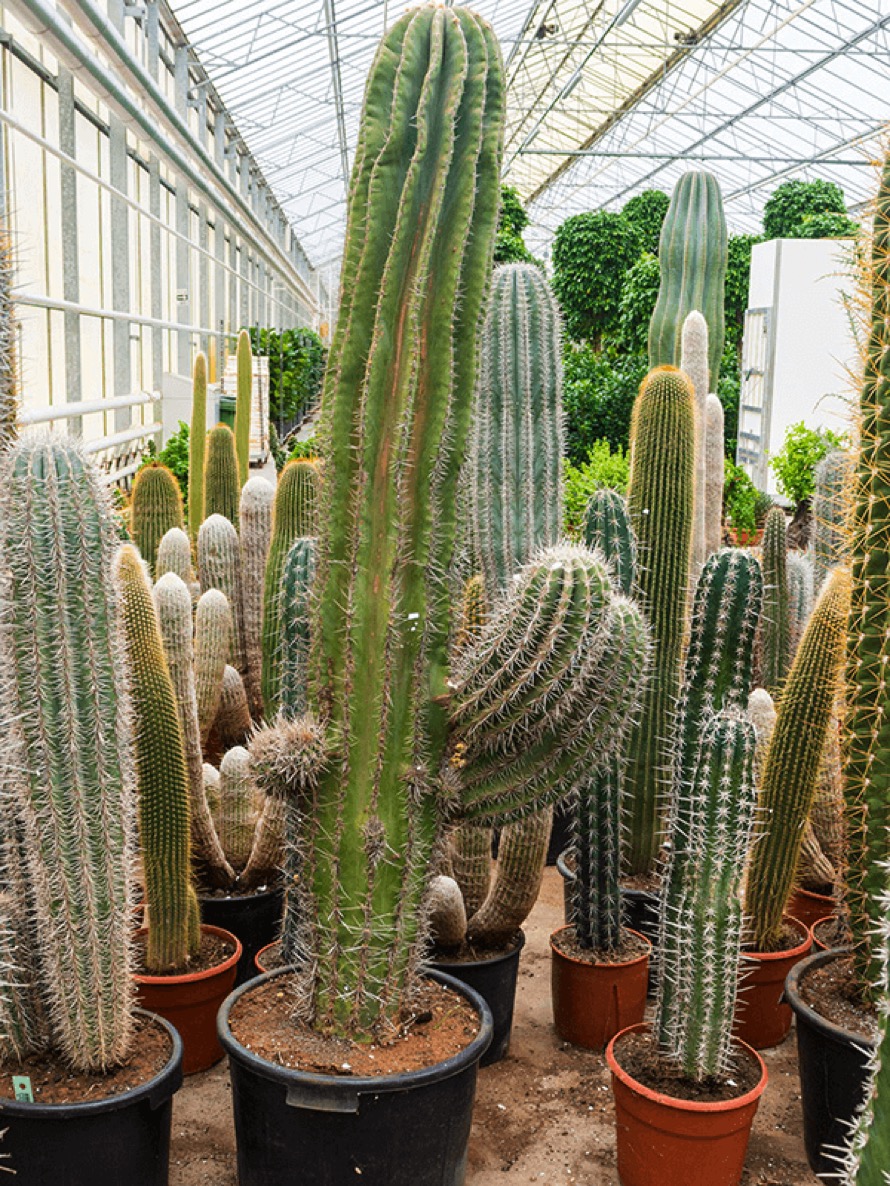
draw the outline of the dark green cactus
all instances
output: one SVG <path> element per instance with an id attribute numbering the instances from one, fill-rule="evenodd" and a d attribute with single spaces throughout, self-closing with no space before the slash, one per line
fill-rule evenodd
<path id="1" fill-rule="evenodd" d="M 637 581 L 638 547 L 626 501 L 618 491 L 601 487 L 591 498 L 585 511 L 583 530 L 584 540 L 588 547 L 600 550 L 608 561 L 613 579 L 620 591 L 629 597 L 634 595 Z"/>
<path id="2" fill-rule="evenodd" d="M 252 403 L 253 365 L 250 336 L 245 328 L 239 333 L 236 352 L 237 374 L 236 406 L 235 415 L 235 443 L 239 480 L 239 485 L 243 486 L 249 479 L 250 442 Z"/>
<path id="3" fill-rule="evenodd" d="M 815 586 L 818 590 L 830 569 L 839 564 L 848 564 L 850 560 L 850 535 L 848 527 L 848 516 L 856 462 L 854 454 L 843 450 L 831 450 L 815 467 L 815 486 L 812 505 L 814 528 L 814 574 Z"/>
<path id="4" fill-rule="evenodd" d="M 198 531 L 204 519 L 204 474 L 206 443 L 207 379 L 207 361 L 204 353 L 199 353 L 195 359 L 193 371 L 193 392 L 192 413 L 189 434 L 189 456 L 188 513 L 189 533 L 193 540 L 197 538 Z"/>
<path id="5" fill-rule="evenodd" d="M 496 267 L 483 331 L 478 399 L 466 472 L 469 488 L 468 525 L 474 566 L 483 572 L 490 595 L 505 587 L 514 572 L 530 558 L 536 548 L 556 544 L 561 532 L 561 474 L 563 447 L 561 332 L 558 305 L 543 272 L 535 265 L 518 263 Z"/>
<path id="6" fill-rule="evenodd" d="M 659 245 L 660 287 L 649 329 L 649 366 L 680 365 L 682 328 L 687 316 L 696 310 L 704 316 L 708 328 L 709 392 L 716 389 L 725 335 L 724 290 L 727 262 L 727 232 L 719 184 L 713 175 L 704 171 L 689 171 L 676 183 L 662 228 Z"/>
<path id="7" fill-rule="evenodd" d="M 182 498 L 178 482 L 170 470 L 158 462 L 151 462 L 138 471 L 133 486 L 130 511 L 130 533 L 148 567 L 150 572 L 154 576 L 160 542 L 169 530 L 184 527 Z"/>
<path id="8" fill-rule="evenodd" d="M 280 709 L 286 715 L 292 717 L 304 712 L 307 706 L 306 685 L 309 645 L 310 600 L 316 565 L 316 541 L 312 539 L 297 539 L 289 551 L 282 574 L 280 592 L 280 618 L 282 630 L 279 642 Z"/>
<path id="9" fill-rule="evenodd" d="M 693 520 L 695 434 L 693 396 L 687 379 L 675 367 L 662 367 L 651 373 L 644 382 L 634 407 L 632 423 L 632 457 L 628 499 L 631 522 L 638 539 L 640 554 L 639 602 L 652 632 L 654 651 L 652 675 L 644 700 L 639 722 L 628 742 L 627 792 L 629 799 L 629 868 L 633 874 L 651 873 L 661 845 L 662 806 L 669 801 L 672 787 L 672 739 L 676 733 L 675 710 L 679 693 L 683 644 L 685 639 Z"/>
<path id="10" fill-rule="evenodd" d="M 190 852 L 189 784 L 177 703 L 147 577 L 138 553 L 132 546 L 124 545 L 116 557 L 115 566 L 122 597 L 122 613 L 130 670 L 133 701 L 135 743 L 134 747 L 139 793 L 139 828 L 149 925 L 145 967 L 153 973 L 184 969 L 201 944 L 197 900 L 191 883 Z"/>
<path id="11" fill-rule="evenodd" d="M 790 598 L 787 571 L 787 529 L 784 511 L 778 507 L 772 507 L 765 521 L 762 545 L 762 559 L 764 590 L 760 645 L 761 651 L 761 683 L 776 697 L 780 692 L 792 658 Z"/>
<path id="12" fill-rule="evenodd" d="M 756 803 L 754 770 L 755 736 L 753 725 L 735 712 L 720 711 L 704 725 L 694 771 L 682 795 L 688 798 L 682 809 L 685 825 L 677 834 L 671 827 L 671 851 L 662 903 L 659 937 L 659 993 L 654 1026 L 662 1056 L 675 1063 L 685 1077 L 700 1082 L 731 1070 L 732 1025 L 738 987 L 743 918 L 741 888 Z M 683 876 L 673 876 L 673 863 L 682 862 Z M 674 800 L 674 820 L 678 816 L 679 799 Z"/>
<path id="13" fill-rule="evenodd" d="M 0 453 L 17 438 L 19 406 L 16 337 L 17 326 L 13 298 L 14 267 L 12 241 L 6 225 L 0 227 Z"/>
<path id="14" fill-rule="evenodd" d="M 207 436 L 203 492 L 205 520 L 216 513 L 227 519 L 237 528 L 239 521 L 240 485 L 234 435 L 228 425 L 222 423 L 215 426 Z"/>
<path id="15" fill-rule="evenodd" d="M 750 914 L 754 949 L 765 953 L 781 947 L 782 917 L 794 883 L 804 829 L 813 804 L 822 757 L 833 716 L 839 674 L 843 658 L 851 580 L 846 570 L 836 569 L 825 586 L 811 618 L 786 681 L 761 776 L 761 807 L 762 833 L 754 846 L 747 887 L 746 910 Z"/>
<path id="16" fill-rule="evenodd" d="M 133 1031 L 131 863 L 136 807 L 126 655 L 119 619 L 120 602 L 110 571 L 118 543 L 111 505 L 99 475 L 72 441 L 28 434 L 5 449 L 0 464 L 0 712 L 4 730 L 0 760 L 0 826 L 4 952 L 13 962 L 4 968 L 4 991 L 0 996 L 0 1043 L 5 1054 L 47 1047 L 80 1071 L 102 1070 L 123 1061 L 129 1052 Z"/>

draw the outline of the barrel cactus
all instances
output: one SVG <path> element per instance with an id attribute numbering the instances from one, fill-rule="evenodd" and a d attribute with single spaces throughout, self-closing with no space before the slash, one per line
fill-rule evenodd
<path id="1" fill-rule="evenodd" d="M 204 463 L 203 488 L 204 515 L 205 519 L 215 515 L 222 515 L 237 527 L 239 519 L 240 484 L 234 434 L 228 425 L 222 423 L 215 426 L 207 436 L 206 454 Z"/>

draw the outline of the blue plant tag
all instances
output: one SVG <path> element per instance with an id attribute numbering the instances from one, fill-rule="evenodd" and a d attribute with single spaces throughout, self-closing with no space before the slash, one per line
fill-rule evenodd
<path id="1" fill-rule="evenodd" d="M 26 1076 L 13 1076 L 13 1083 L 14 1097 L 17 1101 L 33 1103 L 33 1092 L 30 1077 Z"/>

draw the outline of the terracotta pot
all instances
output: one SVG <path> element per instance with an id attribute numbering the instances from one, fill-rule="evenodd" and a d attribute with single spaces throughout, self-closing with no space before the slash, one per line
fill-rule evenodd
<path id="1" fill-rule="evenodd" d="M 274 949 L 278 948 L 279 940 L 275 940 L 261 948 L 254 956 L 254 964 L 259 974 L 264 974 L 267 972 L 274 970 L 274 966 L 267 964 L 266 959 Z"/>
<path id="2" fill-rule="evenodd" d="M 138 1004 L 168 1020 L 179 1032 L 183 1045 L 183 1073 L 187 1075 L 207 1069 L 221 1059 L 224 1053 L 217 1035 L 216 1018 L 219 1008 L 234 986 L 237 965 L 242 952 L 241 943 L 235 936 L 221 928 L 202 924 L 202 933 L 215 935 L 233 944 L 233 950 L 223 963 L 204 971 L 168 976 L 135 974 Z M 146 929 L 137 932 L 137 938 L 147 934 Z"/>
<path id="3" fill-rule="evenodd" d="M 814 923 L 834 913 L 836 909 L 836 902 L 832 896 L 817 893 L 798 888 L 788 902 L 787 915 L 799 921 L 807 928 L 812 927 Z"/>
<path id="4" fill-rule="evenodd" d="M 808 930 L 795 919 L 785 916 L 786 925 L 793 926 L 801 936 L 801 941 L 788 950 L 771 953 L 745 952 L 743 956 L 743 978 L 740 990 L 734 1029 L 735 1037 L 757 1050 L 778 1046 L 788 1036 L 792 1020 L 792 1011 L 784 1000 L 784 988 L 786 977 L 793 966 L 808 955 L 811 947 L 811 938 Z"/>
<path id="5" fill-rule="evenodd" d="M 602 1051 L 615 1034 L 642 1021 L 645 1010 L 651 945 L 639 932 L 629 931 L 646 945 L 645 953 L 631 960 L 614 963 L 593 963 L 565 954 L 555 944 L 556 937 L 571 928 L 564 927 L 551 934 L 551 993 L 555 1030 L 562 1039 L 591 1050 Z"/>
<path id="6" fill-rule="evenodd" d="M 742 1176 L 752 1122 L 768 1079 L 766 1068 L 759 1056 L 755 1054 L 762 1076 L 755 1088 L 737 1099 L 715 1102 L 691 1101 L 676 1099 L 645 1087 L 622 1069 L 615 1057 L 615 1049 L 625 1034 L 646 1029 L 644 1025 L 635 1025 L 613 1038 L 606 1051 L 616 1109 L 617 1169 L 622 1186 L 738 1186 Z"/>
<path id="7" fill-rule="evenodd" d="M 832 936 L 831 940 L 827 942 L 820 938 L 819 930 L 822 923 L 835 922 L 837 921 L 836 915 L 833 914 L 816 920 L 811 926 L 810 929 L 813 947 L 813 954 L 838 948 L 836 936 Z"/>

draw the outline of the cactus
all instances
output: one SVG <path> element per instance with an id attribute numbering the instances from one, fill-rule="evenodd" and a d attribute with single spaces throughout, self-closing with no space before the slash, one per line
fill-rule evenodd
<path id="1" fill-rule="evenodd" d="M 275 490 L 265 478 L 255 477 L 249 479 L 242 489 L 240 508 L 241 609 L 245 666 L 245 685 L 253 719 L 260 720 L 263 713 L 262 684 L 262 637 L 265 571 L 270 544 Z"/>
<path id="2" fill-rule="evenodd" d="M 204 353 L 198 353 L 194 361 L 192 412 L 189 434 L 188 524 L 190 537 L 195 540 L 204 518 L 204 473 L 206 442 L 207 378 L 207 361 Z"/>
<path id="3" fill-rule="evenodd" d="M 226 424 L 220 423 L 208 433 L 203 481 L 204 520 L 218 514 L 227 519 L 237 528 L 241 485 L 239 479 L 234 434 Z"/>
<path id="4" fill-rule="evenodd" d="M 780 692 L 791 661 L 791 623 L 787 563 L 786 523 L 784 511 L 778 507 L 772 507 L 767 516 L 763 533 L 762 556 L 764 590 L 761 638 L 762 683 L 774 697 Z"/>
<path id="5" fill-rule="evenodd" d="M 184 582 L 174 574 L 168 572 L 156 583 L 153 594 L 166 659 L 176 698 L 189 784 L 189 809 L 193 854 L 202 867 L 202 877 L 210 886 L 227 888 L 234 882 L 235 874 L 219 841 L 204 793 L 203 761 L 196 690 L 191 596 Z"/>
<path id="6" fill-rule="evenodd" d="M 676 183 L 661 231 L 659 244 L 660 286 L 649 329 L 649 366 L 680 365 L 682 345 L 682 327 L 689 313 L 697 309 L 704 317 L 708 330 L 709 392 L 716 389 L 724 343 L 724 289 L 727 261 L 727 233 L 719 184 L 713 175 L 704 171 L 689 171 Z"/>
<path id="7" fill-rule="evenodd" d="M 145 964 L 151 974 L 183 969 L 201 946 L 197 899 L 191 882 L 190 855 L 189 782 L 176 698 L 164 650 L 149 583 L 138 552 L 130 545 L 123 545 L 115 559 L 115 574 L 121 590 L 123 622 L 132 683 L 136 764 L 139 794 L 139 828 L 149 925 Z"/>
<path id="8" fill-rule="evenodd" d="M 152 461 L 137 472 L 133 487 L 130 512 L 130 532 L 152 575 L 155 571 L 160 542 L 169 530 L 184 527 L 182 497 L 178 483 L 170 470 L 158 462 Z"/>
<path id="9" fill-rule="evenodd" d="M 767 953 L 781 947 L 783 913 L 794 885 L 803 831 L 812 807 L 821 760 L 832 719 L 842 660 L 850 595 L 849 573 L 837 568 L 822 591 L 786 681 L 761 776 L 761 816 L 764 826 L 755 846 L 748 878 L 746 908 L 751 918 L 754 950 Z"/>
<path id="10" fill-rule="evenodd" d="M 288 553 L 281 579 L 280 598 L 280 617 L 282 632 L 279 644 L 280 708 L 285 715 L 293 717 L 306 710 L 306 680 L 309 646 L 309 620 L 310 598 L 316 565 L 316 541 L 312 539 L 297 539 Z"/>
<path id="11" fill-rule="evenodd" d="M 220 775 L 216 767 L 209 763 L 203 763 L 203 779 L 206 802 L 213 818 L 218 813 L 220 789 Z"/>
<path id="12" fill-rule="evenodd" d="M 16 963 L 0 1005 L 0 1040 L 5 1053 L 46 1046 L 81 1071 L 102 1070 L 122 1062 L 129 1052 L 133 1031 L 131 855 L 135 831 L 135 779 L 125 646 L 119 620 L 119 594 L 109 572 L 118 543 L 111 505 L 101 479 L 73 441 L 28 434 L 7 446 L 0 461 L 0 712 L 4 732 L 0 762 L 0 828 L 4 925 L 20 932 L 15 952 L 8 952 L 9 930 L 3 940 L 4 956 Z"/>
<path id="13" fill-rule="evenodd" d="M 470 943 L 491 947 L 511 941 L 528 916 L 537 899 L 543 876 L 553 816 L 552 808 L 546 808 L 501 829 L 496 877 L 490 891 L 478 909 L 468 918 L 466 935 Z"/>
<path id="14" fill-rule="evenodd" d="M 241 674 L 246 670 L 244 631 L 242 616 L 242 578 L 238 535 L 231 522 L 222 515 L 212 514 L 205 520 L 198 533 L 197 550 L 199 579 L 203 590 L 217 589 L 227 597 L 231 611 L 232 623 L 232 663 Z"/>
<path id="15" fill-rule="evenodd" d="M 228 599 L 217 589 L 208 589 L 198 601 L 195 617 L 195 683 L 200 739 L 202 747 L 205 745 L 219 708 L 225 670 L 232 651 L 233 627 L 231 610 Z"/>
<path id="16" fill-rule="evenodd" d="M 654 662 L 639 721 L 628 744 L 627 791 L 630 802 L 629 869 L 635 875 L 652 871 L 661 843 L 661 805 L 670 798 L 672 775 L 671 739 L 675 730 L 675 706 L 679 690 L 682 650 L 686 630 L 687 598 L 694 507 L 694 453 L 695 433 L 693 395 L 686 376 L 671 366 L 653 371 L 644 381 L 634 407 L 632 422 L 632 456 L 628 495 L 630 518 L 639 542 L 640 558 L 639 601 L 652 632 Z"/>
<path id="17" fill-rule="evenodd" d="M 214 727 L 221 749 L 227 750 L 246 743 L 252 729 L 252 723 L 245 689 L 239 671 L 228 665 L 224 668 L 218 708 L 214 722 Z"/>
<path id="18" fill-rule="evenodd" d="M 449 853 L 452 875 L 460 889 L 467 917 L 472 917 L 480 908 L 488 896 L 491 878 L 492 833 L 490 828 L 471 824 L 459 824 L 450 835 Z"/>
<path id="19" fill-rule="evenodd" d="M 695 768 L 683 794 L 688 800 L 679 811 L 679 799 L 674 803 L 674 821 L 680 813 L 686 821 L 676 835 L 671 828 L 671 850 L 662 905 L 659 931 L 660 981 L 654 1026 L 661 1054 L 674 1063 L 685 1077 L 697 1081 L 708 1080 L 731 1070 L 732 1023 L 737 995 L 742 928 L 741 886 L 756 803 L 754 775 L 755 732 L 751 723 L 735 712 L 721 710 L 709 719 L 702 732 Z M 674 864 L 682 864 L 682 877 L 674 876 Z"/>
<path id="20" fill-rule="evenodd" d="M 603 488 L 596 491 L 590 500 L 585 511 L 583 531 L 584 539 L 588 547 L 600 550 L 608 561 L 613 579 L 620 591 L 629 597 L 635 595 L 638 576 L 638 546 L 636 536 L 631 525 L 626 500 L 616 490 Z"/>
<path id="21" fill-rule="evenodd" d="M 253 374 L 251 345 L 249 332 L 243 328 L 239 333 L 236 350 L 237 380 L 235 422 L 235 445 L 240 487 L 244 486 L 249 477 Z"/>
<path id="22" fill-rule="evenodd" d="M 787 576 L 789 595 L 790 641 L 791 655 L 795 654 L 814 606 L 815 594 L 814 563 L 810 554 L 797 551 L 789 551 L 787 558 Z"/>
<path id="23" fill-rule="evenodd" d="M 706 401 L 709 390 L 708 377 L 708 327 L 704 317 L 696 310 L 692 310 L 684 320 L 681 332 L 681 349 L 680 368 L 691 381 L 695 398 L 695 419 L 696 423 L 694 521 L 691 569 L 694 576 L 700 572 L 707 557 L 706 538 Z"/>
<path id="24" fill-rule="evenodd" d="M 561 333 L 557 302 L 543 273 L 536 265 L 518 263 L 496 267 L 483 331 L 478 400 L 466 472 L 469 480 L 467 518 L 474 566 L 483 572 L 489 593 L 505 588 L 512 575 L 540 547 L 557 543 L 561 532 L 561 472 L 563 448 Z"/>
<path id="25" fill-rule="evenodd" d="M 249 752 L 240 745 L 227 751 L 220 764 L 219 803 L 214 819 L 220 843 L 233 867 L 239 871 L 245 867 L 251 854 L 257 820 L 257 815 L 254 802 L 255 788 Z"/>
<path id="26" fill-rule="evenodd" d="M 280 689 L 281 625 L 280 597 L 282 572 L 289 552 L 296 539 L 314 536 L 317 528 L 317 506 L 320 470 L 317 461 L 293 461 L 286 465 L 279 478 L 275 501 L 271 540 L 269 545 L 265 576 L 262 645 L 262 694 L 267 719 L 272 720 L 277 710 Z"/>
<path id="27" fill-rule="evenodd" d="M 850 493 L 854 478 L 855 457 L 850 451 L 832 450 L 816 465 L 814 477 L 815 485 L 812 506 L 814 526 L 814 583 L 818 590 L 829 570 L 837 565 L 850 563 L 848 520 Z"/>
<path id="28" fill-rule="evenodd" d="M 461 651 L 471 644 L 480 635 L 485 623 L 487 612 L 487 600 L 484 579 L 481 574 L 476 574 L 464 583 L 461 600 L 460 622 L 455 643 L 456 650 Z"/>
<path id="29" fill-rule="evenodd" d="M 0 453 L 15 441 L 18 431 L 18 381 L 16 347 L 16 322 L 12 291 L 14 276 L 14 268 L 12 242 L 7 226 L 1 226 L 0 231 Z"/>
<path id="30" fill-rule="evenodd" d="M 181 578 L 193 596 L 196 586 L 196 577 L 193 566 L 191 545 L 188 536 L 181 527 L 173 527 L 167 531 L 161 539 L 157 551 L 157 560 L 155 566 L 155 579 L 159 580 L 165 574 L 172 573 Z"/>
<path id="31" fill-rule="evenodd" d="M 723 493 L 725 478 L 724 443 L 724 415 L 721 401 L 715 394 L 708 394 L 705 409 L 705 552 L 706 556 L 719 549 L 722 541 Z"/>

